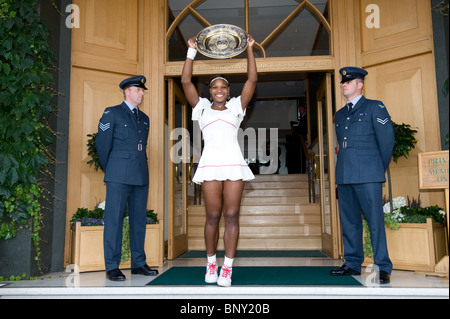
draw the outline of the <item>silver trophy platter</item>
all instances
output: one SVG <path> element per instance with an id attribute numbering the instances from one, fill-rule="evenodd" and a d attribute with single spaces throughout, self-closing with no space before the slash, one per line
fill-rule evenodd
<path id="1" fill-rule="evenodd" d="M 240 54 L 245 51 L 248 45 L 248 34 L 241 28 L 233 25 L 225 24 L 218 24 L 207 27 L 198 33 L 197 38 L 197 50 L 205 56 L 215 59 L 224 59 L 231 58 Z"/>

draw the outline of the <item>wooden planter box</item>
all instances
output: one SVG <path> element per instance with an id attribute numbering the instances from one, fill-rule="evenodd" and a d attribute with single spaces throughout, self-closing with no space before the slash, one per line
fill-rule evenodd
<path id="1" fill-rule="evenodd" d="M 386 229 L 387 242 L 389 254 L 394 269 L 402 270 L 421 271 L 425 271 L 429 272 L 434 271 L 435 265 L 448 253 L 448 243 L 446 229 L 445 225 L 434 223 L 430 217 L 425 224 L 414 223 L 403 223 L 399 224 L 400 228 L 399 230 Z M 374 263 L 373 259 L 366 257 L 363 266 L 366 266 Z"/>
<path id="2" fill-rule="evenodd" d="M 105 270 L 103 244 L 103 234 L 104 226 L 81 226 L 81 222 L 77 222 L 71 229 L 71 264 L 77 265 L 79 272 L 98 271 Z M 162 267 L 163 263 L 163 248 L 161 224 L 151 224 L 146 227 L 145 250 L 148 266 Z M 119 268 L 124 269 L 131 268 L 131 261 L 120 264 Z"/>

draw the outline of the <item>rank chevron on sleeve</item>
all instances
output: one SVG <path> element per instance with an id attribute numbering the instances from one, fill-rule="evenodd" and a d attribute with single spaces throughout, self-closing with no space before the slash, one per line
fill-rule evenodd
<path id="1" fill-rule="evenodd" d="M 384 120 L 380 118 L 377 118 L 377 122 L 383 125 L 385 125 L 389 120 L 389 118 L 384 119 Z"/>
<path id="2" fill-rule="evenodd" d="M 110 123 L 108 123 L 104 124 L 100 122 L 99 124 L 99 128 L 104 132 L 109 129 L 110 129 L 111 126 Z"/>

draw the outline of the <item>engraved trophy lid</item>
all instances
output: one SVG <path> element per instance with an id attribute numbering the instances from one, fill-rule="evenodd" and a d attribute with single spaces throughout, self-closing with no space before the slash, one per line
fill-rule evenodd
<path id="1" fill-rule="evenodd" d="M 248 34 L 241 28 L 233 25 L 225 24 L 219 24 L 215 25 L 212 25 L 200 31 L 197 37 L 197 50 L 205 56 L 215 59 L 224 59 L 231 58 L 240 54 L 245 51 L 248 45 Z"/>

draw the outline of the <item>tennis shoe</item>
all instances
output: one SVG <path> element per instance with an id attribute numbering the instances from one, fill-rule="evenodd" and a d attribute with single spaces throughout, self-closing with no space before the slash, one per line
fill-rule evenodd
<path id="1" fill-rule="evenodd" d="M 218 279 L 218 269 L 217 262 L 212 262 L 214 263 L 207 263 L 207 268 L 205 276 L 205 282 L 208 283 L 216 283 Z"/>
<path id="2" fill-rule="evenodd" d="M 226 287 L 230 287 L 231 285 L 231 279 L 232 271 L 232 267 L 228 267 L 225 265 L 224 264 L 221 268 L 220 275 L 217 281 L 217 283 L 219 286 Z"/>

